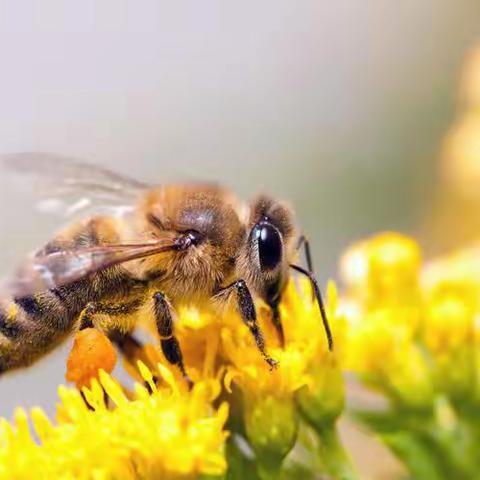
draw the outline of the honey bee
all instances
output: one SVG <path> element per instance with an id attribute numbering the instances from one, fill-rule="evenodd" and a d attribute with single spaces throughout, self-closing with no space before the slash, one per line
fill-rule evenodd
<path id="1" fill-rule="evenodd" d="M 92 165 L 57 156 L 38 153 L 22 153 L 0 156 L 3 169 L 34 177 L 34 185 L 48 185 L 42 205 L 66 207 L 66 214 L 72 218 L 71 224 L 24 262 L 8 284 L 9 297 L 0 299 L 0 372 L 26 366 L 54 348 L 75 331 L 88 327 L 102 328 L 128 358 L 139 344 L 132 335 L 135 314 L 148 304 L 158 331 L 162 351 L 169 362 L 179 368 L 186 381 L 191 383 L 182 355 L 181 346 L 175 336 L 175 310 L 182 304 L 191 304 L 215 310 L 230 302 L 234 303 L 241 318 L 250 331 L 259 352 L 272 369 L 279 363 L 267 353 L 263 334 L 257 322 L 255 299 L 261 298 L 272 310 L 272 321 L 282 344 L 285 340 L 278 306 L 292 270 L 304 275 L 310 280 L 323 322 L 329 349 L 333 349 L 333 341 L 317 282 L 314 277 L 308 240 L 296 229 L 293 212 L 284 203 L 262 194 L 247 205 L 243 204 L 229 189 L 213 184 L 183 184 L 149 185 Z M 307 269 L 294 263 L 302 246 L 305 250 Z M 99 316 L 109 317 L 108 328 L 98 322 Z M 82 211 L 83 218 L 73 220 Z"/>

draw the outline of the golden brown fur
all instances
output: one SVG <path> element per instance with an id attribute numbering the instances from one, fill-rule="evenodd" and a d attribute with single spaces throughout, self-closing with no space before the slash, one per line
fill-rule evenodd
<path id="1" fill-rule="evenodd" d="M 139 222 L 146 237 L 153 237 L 170 232 L 174 234 L 191 230 L 197 231 L 206 236 L 207 241 L 190 250 L 144 259 L 133 270 L 136 275 L 144 277 L 160 271 L 164 273 L 158 285 L 174 303 L 188 301 L 196 302 L 206 300 L 213 295 L 215 288 L 231 278 L 233 274 L 239 246 L 246 240 L 246 229 L 242 218 L 241 206 L 237 199 L 227 190 L 214 185 L 172 185 L 153 190 L 144 198 L 138 211 Z M 151 220 L 152 215 L 161 222 L 162 228 L 157 227 Z"/>

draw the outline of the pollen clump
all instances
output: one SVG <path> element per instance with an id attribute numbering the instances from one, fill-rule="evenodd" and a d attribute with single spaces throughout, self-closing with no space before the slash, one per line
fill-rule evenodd
<path id="1" fill-rule="evenodd" d="M 117 359 L 115 350 L 109 339 L 102 333 L 98 330 L 93 328 L 87 328 L 78 332 L 75 336 L 73 346 L 67 361 L 67 365 L 66 380 L 74 383 L 79 388 L 90 385 L 91 380 L 98 377 L 99 370 L 102 369 L 110 374 L 116 365 Z"/>

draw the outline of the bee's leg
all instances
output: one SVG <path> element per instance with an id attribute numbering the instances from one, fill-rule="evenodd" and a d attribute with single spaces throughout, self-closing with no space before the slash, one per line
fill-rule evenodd
<path id="1" fill-rule="evenodd" d="M 144 353 L 143 349 L 144 345 L 130 332 L 123 332 L 117 329 L 113 329 L 108 332 L 109 338 L 116 346 L 123 356 L 131 365 L 135 366 L 138 360 L 139 360 L 148 365 L 149 362 Z"/>
<path id="2" fill-rule="evenodd" d="M 171 308 L 165 297 L 161 292 L 156 292 L 153 297 L 154 303 L 154 315 L 158 332 L 159 333 L 161 346 L 163 353 L 167 360 L 172 364 L 178 366 L 185 380 L 190 388 L 192 388 L 193 384 L 185 369 L 182 354 L 179 343 L 174 335 L 173 326 L 173 321 Z"/>
<path id="3" fill-rule="evenodd" d="M 92 328 L 96 327 L 94 320 L 95 315 L 102 314 L 112 316 L 128 315 L 134 313 L 141 305 L 141 300 L 135 300 L 130 302 L 121 304 L 95 303 L 89 303 L 82 313 L 81 316 L 79 329 Z M 137 360 L 144 360 L 141 356 L 143 345 L 128 332 L 123 332 L 117 329 L 108 329 L 108 331 L 104 332 L 117 347 L 130 364 L 135 365 Z"/>
<path id="4" fill-rule="evenodd" d="M 281 319 L 279 308 L 281 297 L 281 290 L 279 282 L 277 282 L 271 285 L 267 289 L 266 295 L 264 299 L 270 308 L 272 313 L 272 322 L 276 330 L 281 346 L 284 347 L 285 343 L 284 329 L 282 324 Z"/>
<path id="5" fill-rule="evenodd" d="M 95 312 L 95 307 L 93 303 L 89 303 L 81 313 L 80 316 L 79 326 L 79 330 L 83 330 L 89 328 L 94 328 L 94 324 L 93 319 Z"/>
<path id="6" fill-rule="evenodd" d="M 94 328 L 95 326 L 94 319 L 95 315 L 102 314 L 112 316 L 127 315 L 132 313 L 139 308 L 141 304 L 141 300 L 136 300 L 126 303 L 106 303 L 92 302 L 87 305 L 80 315 L 80 322 L 79 329 L 82 330 L 86 328 Z"/>
<path id="7" fill-rule="evenodd" d="M 268 364 L 269 364 L 272 369 L 278 366 L 278 362 L 269 356 L 266 352 L 264 338 L 257 321 L 256 311 L 252 296 L 244 280 L 240 279 L 225 287 L 219 292 L 220 296 L 224 292 L 228 292 L 235 289 L 237 293 L 237 301 L 238 309 L 243 321 L 248 327 L 255 340 L 257 347 Z"/>
<path id="8" fill-rule="evenodd" d="M 79 325 L 79 331 L 88 328 L 97 328 L 94 321 L 95 314 L 104 314 L 113 316 L 118 315 L 125 315 L 133 313 L 140 306 L 141 302 L 137 300 L 123 304 L 93 303 L 89 303 L 80 314 Z M 86 400 L 83 392 L 80 392 L 88 408 L 92 408 Z M 108 395 L 104 389 L 105 404 L 108 405 Z M 115 343 L 115 339 L 111 339 L 111 332 L 106 332 L 111 341 Z M 119 350 L 123 353 L 122 349 Z"/>
<path id="9" fill-rule="evenodd" d="M 104 314 L 112 316 L 125 315 L 131 314 L 137 310 L 141 304 L 140 300 L 135 300 L 129 303 L 118 304 L 98 303 L 89 303 L 80 316 L 80 322 L 79 329 L 92 328 L 96 328 L 94 318 L 96 314 Z M 128 363 L 135 367 L 138 360 L 142 360 L 145 364 L 149 363 L 143 352 L 143 345 L 130 333 L 122 332 L 116 329 L 110 329 L 105 333 L 108 337 L 116 346 Z M 153 380 L 156 384 L 157 379 L 154 375 Z M 146 388 L 150 389 L 149 385 L 145 384 Z"/>
<path id="10" fill-rule="evenodd" d="M 124 333 L 117 329 L 113 329 L 108 332 L 108 336 L 111 341 L 116 345 L 119 350 L 129 363 L 134 364 L 137 359 L 139 359 L 139 355 L 143 347 L 142 343 L 135 338 L 131 333 Z"/>
<path id="11" fill-rule="evenodd" d="M 115 329 L 108 332 L 108 337 L 116 346 L 128 363 L 135 367 L 139 360 L 153 370 L 151 363 L 145 354 L 142 343 L 130 333 L 125 333 Z M 144 386 L 152 393 L 148 382 L 144 382 Z M 153 381 L 156 385 L 159 379 L 153 374 Z"/>
<path id="12" fill-rule="evenodd" d="M 284 347 L 285 345 L 285 337 L 279 309 L 279 304 L 280 303 L 276 302 L 268 305 L 270 306 L 272 313 L 272 322 L 277 332 L 280 342 L 281 346 Z"/>

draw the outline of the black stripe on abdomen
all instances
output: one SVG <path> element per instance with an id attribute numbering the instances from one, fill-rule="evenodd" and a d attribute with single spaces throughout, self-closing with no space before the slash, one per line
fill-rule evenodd
<path id="1" fill-rule="evenodd" d="M 10 339 L 14 338 L 18 336 L 21 330 L 19 325 L 16 321 L 16 319 L 9 319 L 4 312 L 0 311 L 0 333 L 6 337 Z"/>
<path id="2" fill-rule="evenodd" d="M 43 306 L 41 302 L 33 296 L 29 294 L 29 296 L 15 298 L 14 301 L 17 306 L 21 307 L 26 314 L 30 316 L 37 316 L 43 314 Z"/>

